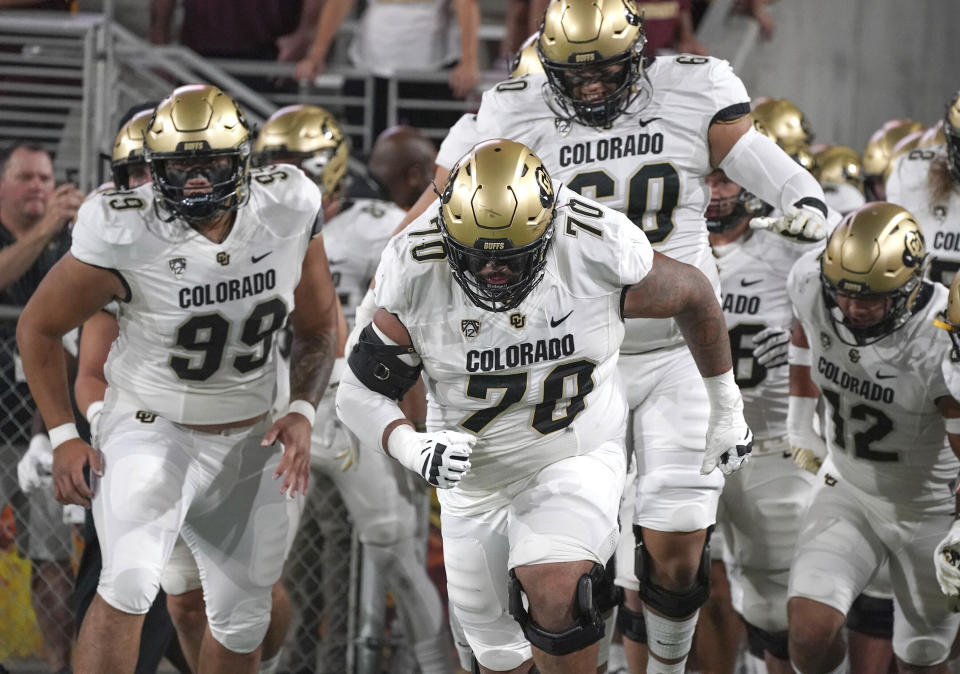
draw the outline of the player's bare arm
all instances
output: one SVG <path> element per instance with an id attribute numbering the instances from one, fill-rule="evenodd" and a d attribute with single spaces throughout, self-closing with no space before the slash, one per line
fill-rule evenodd
<path id="1" fill-rule="evenodd" d="M 58 444 L 56 429 L 71 426 L 74 420 L 69 394 L 66 364 L 61 342 L 63 335 L 81 324 L 112 299 L 126 297 L 127 293 L 118 276 L 110 271 L 83 263 L 68 253 L 47 274 L 21 315 L 17 330 L 18 344 L 32 395 L 51 434 L 55 450 L 53 472 L 55 495 L 58 501 L 89 507 L 93 493 L 83 477 L 83 468 L 89 464 L 95 473 L 102 474 L 102 464 L 96 451 L 73 434 Z"/>
<path id="2" fill-rule="evenodd" d="M 329 381 L 339 344 L 339 304 L 336 296 L 322 237 L 317 235 L 310 243 L 303 263 L 301 279 L 294 292 L 295 308 L 290 317 L 293 334 L 290 371 L 290 401 L 305 401 L 315 409 Z M 285 476 L 281 489 L 293 495 L 298 491 L 306 493 L 309 475 L 310 419 L 298 412 L 292 411 L 276 421 L 266 433 L 263 442 L 268 445 L 278 440 L 284 445 L 284 453 L 274 477 Z"/>
<path id="3" fill-rule="evenodd" d="M 650 271 L 641 282 L 631 287 L 626 294 L 623 313 L 625 318 L 674 318 L 679 326 L 702 375 L 707 378 L 730 370 L 732 366 L 730 345 L 723 314 L 709 280 L 696 268 L 654 251 L 653 264 Z"/>

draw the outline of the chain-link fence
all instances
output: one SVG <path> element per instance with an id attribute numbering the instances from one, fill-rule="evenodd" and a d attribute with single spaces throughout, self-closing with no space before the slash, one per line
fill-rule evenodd
<path id="1" fill-rule="evenodd" d="M 72 604 L 74 569 L 79 557 L 80 545 L 77 526 L 64 522 L 64 508 L 53 499 L 52 489 L 37 489 L 25 494 L 18 485 L 17 467 L 37 427 L 34 407 L 20 365 L 15 342 L 15 326 L 18 309 L 0 306 L 0 455 L 0 589 L 0 662 L 12 658 L 34 658 L 45 661 L 52 672 L 67 667 L 74 634 Z"/>

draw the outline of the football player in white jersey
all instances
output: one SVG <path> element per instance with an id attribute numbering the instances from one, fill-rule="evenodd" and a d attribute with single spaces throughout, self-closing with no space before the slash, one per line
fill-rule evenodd
<path id="1" fill-rule="evenodd" d="M 894 119 L 886 122 L 872 134 L 867 143 L 862 154 L 862 165 L 864 176 L 865 198 L 869 201 L 887 200 L 885 183 L 890 174 L 894 147 L 903 139 L 913 133 L 923 129 L 923 125 L 918 122 L 908 119 Z"/>
<path id="2" fill-rule="evenodd" d="M 902 206 L 915 215 L 922 226 L 928 241 L 932 260 L 929 269 L 929 278 L 948 286 L 960 267 L 960 92 L 947 105 L 943 126 L 946 143 L 938 146 L 914 149 L 897 160 L 886 183 L 887 199 Z"/>
<path id="3" fill-rule="evenodd" d="M 743 395 L 745 416 L 754 434 L 754 446 L 749 465 L 726 480 L 721 496 L 717 530 L 721 532 L 733 606 L 746 622 L 751 649 L 764 660 L 770 674 L 792 674 L 787 653 L 787 586 L 790 563 L 813 476 L 792 461 L 787 438 L 788 369 L 786 360 L 793 312 L 786 290 L 787 274 L 808 246 L 798 245 L 763 229 L 751 229 L 751 219 L 766 208 L 718 169 L 706 177 L 712 196 L 705 216 L 720 277 L 723 309 L 730 338 L 736 382 Z M 727 650 L 727 663 L 736 658 L 736 643 L 701 644 L 702 636 L 698 633 L 697 652 Z"/>
<path id="4" fill-rule="evenodd" d="M 857 209 L 865 203 L 863 172 L 859 153 L 852 148 L 840 145 L 833 145 L 814 153 L 812 173 L 824 189 L 826 201 L 829 207 L 843 215 Z"/>
<path id="5" fill-rule="evenodd" d="M 486 92 L 477 116 L 464 116 L 451 130 L 438 153 L 436 183 L 443 184 L 450 166 L 472 145 L 483 138 L 508 137 L 527 144 L 541 156 L 550 173 L 574 190 L 627 215 L 659 251 L 702 269 L 718 291 L 719 285 L 702 215 L 710 198 L 704 177 L 715 167 L 723 168 L 732 179 L 787 215 L 775 225 L 787 233 L 823 236 L 826 212 L 822 191 L 812 176 L 751 125 L 748 94 L 726 62 L 708 57 L 685 55 L 645 60 L 642 19 L 633 0 L 555 0 L 548 5 L 538 45 L 544 72 L 502 82 Z M 693 361 L 673 321 L 630 320 L 620 361 L 633 421 L 633 444 L 639 464 L 634 524 L 643 535 L 637 551 L 643 576 L 635 578 L 634 565 L 618 565 L 618 582 L 629 590 L 617 620 L 628 640 L 624 647 L 635 671 L 641 671 L 644 611 L 658 623 L 661 644 L 653 644 L 653 654 L 665 671 L 681 671 L 691 642 L 698 609 L 707 596 L 706 561 L 707 528 L 713 525 L 723 477 L 702 461 L 708 406 Z M 422 212 L 433 195 L 425 195 L 413 211 Z M 633 371 L 658 374 L 640 378 Z"/>
<path id="6" fill-rule="evenodd" d="M 618 383 L 616 363 L 624 332 L 622 317 L 674 317 L 696 358 L 711 409 L 704 465 L 732 473 L 746 460 L 751 441 L 731 368 L 729 345 L 719 305 L 709 280 L 692 267 L 653 252 L 645 236 L 625 216 L 554 184 L 537 156 L 521 143 L 500 139 L 479 143 L 454 166 L 440 199 L 386 247 L 376 276 L 377 313 L 351 354 L 336 398 L 338 415 L 363 441 L 376 445 L 439 488 L 449 600 L 483 672 L 527 672 L 531 656 L 541 672 L 594 672 L 604 625 L 601 615 L 616 599 L 602 568 L 617 544 L 617 515 L 625 473 L 624 437 L 627 408 Z M 422 368 L 428 394 L 428 433 L 415 433 L 394 402 L 416 379 Z M 652 637 L 670 642 L 656 622 L 647 627 Z"/>
<path id="7" fill-rule="evenodd" d="M 960 474 L 952 485 L 955 496 L 955 504 L 954 519 L 947 534 L 937 546 L 934 558 L 938 582 L 943 593 L 949 597 L 954 607 L 960 606 Z M 935 324 L 949 332 L 953 345 L 942 361 L 942 369 L 944 378 L 951 393 L 955 398 L 960 398 L 960 319 L 960 275 L 957 275 L 950 285 L 946 308 L 936 319 Z M 960 433 L 960 422 L 947 419 L 947 433 Z"/>
<path id="8" fill-rule="evenodd" d="M 369 171 L 383 191 L 383 198 L 344 200 L 348 150 L 346 139 L 335 119 L 326 111 L 315 106 L 297 105 L 280 109 L 265 122 L 255 145 L 254 161 L 259 164 L 284 163 L 299 165 L 316 180 L 324 196 L 324 238 L 334 284 L 348 326 L 352 325 L 355 310 L 373 278 L 382 251 L 405 212 L 428 183 L 436 151 L 429 139 L 410 127 L 393 127 L 380 134 L 371 152 Z M 398 485 L 397 465 L 375 447 L 357 446 L 356 440 L 338 421 L 333 407 L 340 373 L 344 365 L 342 347 L 325 395 L 317 411 L 322 420 L 314 429 L 311 445 L 311 465 L 326 474 L 340 491 L 364 549 L 363 597 L 372 597 L 390 588 L 397 599 L 397 605 L 412 630 L 413 649 L 422 674 L 446 674 L 450 671 L 449 644 L 440 597 L 417 553 L 417 506 Z M 361 613 L 364 617 L 376 616 L 375 606 L 364 606 Z M 382 646 L 378 636 L 370 639 L 373 648 Z M 358 657 L 373 657 L 363 650 Z"/>
<path id="9" fill-rule="evenodd" d="M 76 672 L 133 671 L 142 620 L 159 587 L 160 577 L 178 535 L 187 542 L 203 577 L 208 625 L 200 656 L 200 671 L 252 672 L 257 670 L 261 642 L 269 621 L 271 588 L 280 576 L 288 524 L 283 495 L 307 488 L 310 427 L 332 365 L 337 339 L 336 302 L 319 228 L 322 222 L 319 191 L 299 170 L 288 167 L 249 172 L 249 129 L 238 105 L 214 86 L 190 85 L 176 89 L 157 107 L 144 138 L 153 183 L 129 191 L 107 191 L 88 200 L 80 212 L 70 253 L 49 273 L 21 317 L 18 330 L 26 373 L 54 444 L 54 488 L 60 501 L 92 506 L 104 560 L 98 593 L 81 627 L 74 664 Z M 81 442 L 71 422 L 63 367 L 52 348 L 61 335 L 114 299 L 119 299 L 119 337 L 111 349 L 105 370 L 109 385 L 98 429 L 100 453 Z M 290 411 L 271 423 L 268 417 L 277 381 L 271 338 L 289 316 L 294 329 Z M 83 478 L 89 466 L 91 485 Z"/>
<path id="10" fill-rule="evenodd" d="M 960 620 L 937 586 L 932 554 L 953 519 L 954 499 L 949 485 L 960 469 L 960 434 L 953 432 L 960 417 L 960 404 L 950 393 L 941 370 L 941 361 L 950 344 L 945 334 L 933 326 L 934 317 L 946 302 L 947 288 L 923 279 L 927 253 L 920 227 L 910 212 L 887 202 L 872 202 L 845 217 L 829 239 L 825 251 L 807 253 L 792 269 L 787 288 L 799 322 L 795 327 L 791 363 L 790 444 L 811 449 L 818 443 L 811 426 L 819 396 L 824 397 L 826 452 L 809 509 L 804 516 L 791 568 L 788 606 L 790 658 L 798 672 L 845 672 L 848 668 L 842 634 L 845 614 L 885 560 L 889 564 L 894 596 L 893 649 L 903 672 L 943 672 Z M 794 430 L 806 425 L 807 445 Z"/>

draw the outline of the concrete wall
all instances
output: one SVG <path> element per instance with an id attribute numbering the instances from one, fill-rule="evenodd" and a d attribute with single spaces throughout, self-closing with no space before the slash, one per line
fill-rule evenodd
<path id="1" fill-rule="evenodd" d="M 773 41 L 762 41 L 751 19 L 726 15 L 731 0 L 715 0 L 700 29 L 700 37 L 714 55 L 731 60 L 753 97 L 764 95 L 787 98 L 795 102 L 810 119 L 817 141 L 846 144 L 861 151 L 870 135 L 887 120 L 907 116 L 929 126 L 943 116 L 945 105 L 960 87 L 960 3 L 956 0 L 777 0 L 769 8 L 779 27 Z"/>

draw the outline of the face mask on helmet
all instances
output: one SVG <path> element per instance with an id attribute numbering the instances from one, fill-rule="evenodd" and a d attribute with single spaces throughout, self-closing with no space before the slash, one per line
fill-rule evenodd
<path id="1" fill-rule="evenodd" d="M 474 305 L 489 311 L 500 312 L 516 308 L 542 280 L 548 247 L 553 234 L 554 198 L 552 183 L 539 158 L 520 143 L 500 139 L 480 143 L 453 168 L 440 199 L 439 219 L 444 247 L 453 277 Z"/>
<path id="2" fill-rule="evenodd" d="M 711 190 L 711 199 L 705 212 L 706 225 L 709 233 L 720 234 L 732 230 L 747 217 L 757 217 L 767 214 L 771 209 L 764 202 L 729 179 L 720 170 L 716 170 L 708 176 L 707 183 Z"/>
<path id="3" fill-rule="evenodd" d="M 866 205 L 844 218 L 833 233 L 821 258 L 821 283 L 826 310 L 836 333 L 842 342 L 854 346 L 870 345 L 904 326 L 920 301 L 928 298 L 928 292 L 923 293 L 923 277 L 927 256 L 922 234 L 912 215 L 903 208 L 884 202 L 874 202 Z"/>
<path id="4" fill-rule="evenodd" d="M 204 222 L 237 207 L 237 187 L 246 172 L 246 158 L 231 152 L 224 154 L 213 153 L 200 156 L 167 157 L 153 160 L 151 164 L 154 180 L 159 185 L 165 207 L 190 223 Z"/>
<path id="5" fill-rule="evenodd" d="M 946 140 L 946 144 L 948 164 L 948 168 L 955 182 L 960 182 L 960 94 L 958 94 L 948 106 L 946 112 L 942 129 Z"/>
<path id="6" fill-rule="evenodd" d="M 644 78 L 642 53 L 646 42 L 641 15 L 631 0 L 601 0 L 597 3 L 586 3 L 573 0 L 555 0 L 547 7 L 537 49 L 560 116 L 576 120 L 588 126 L 608 126 L 644 93 L 649 94 L 649 88 L 640 82 Z"/>
<path id="7" fill-rule="evenodd" d="M 242 206 L 249 197 L 249 126 L 235 102 L 214 86 L 206 85 L 188 85 L 179 88 L 158 105 L 145 133 L 144 156 L 150 168 L 157 205 L 170 214 L 170 219 L 179 218 L 191 225 L 207 222 Z"/>

